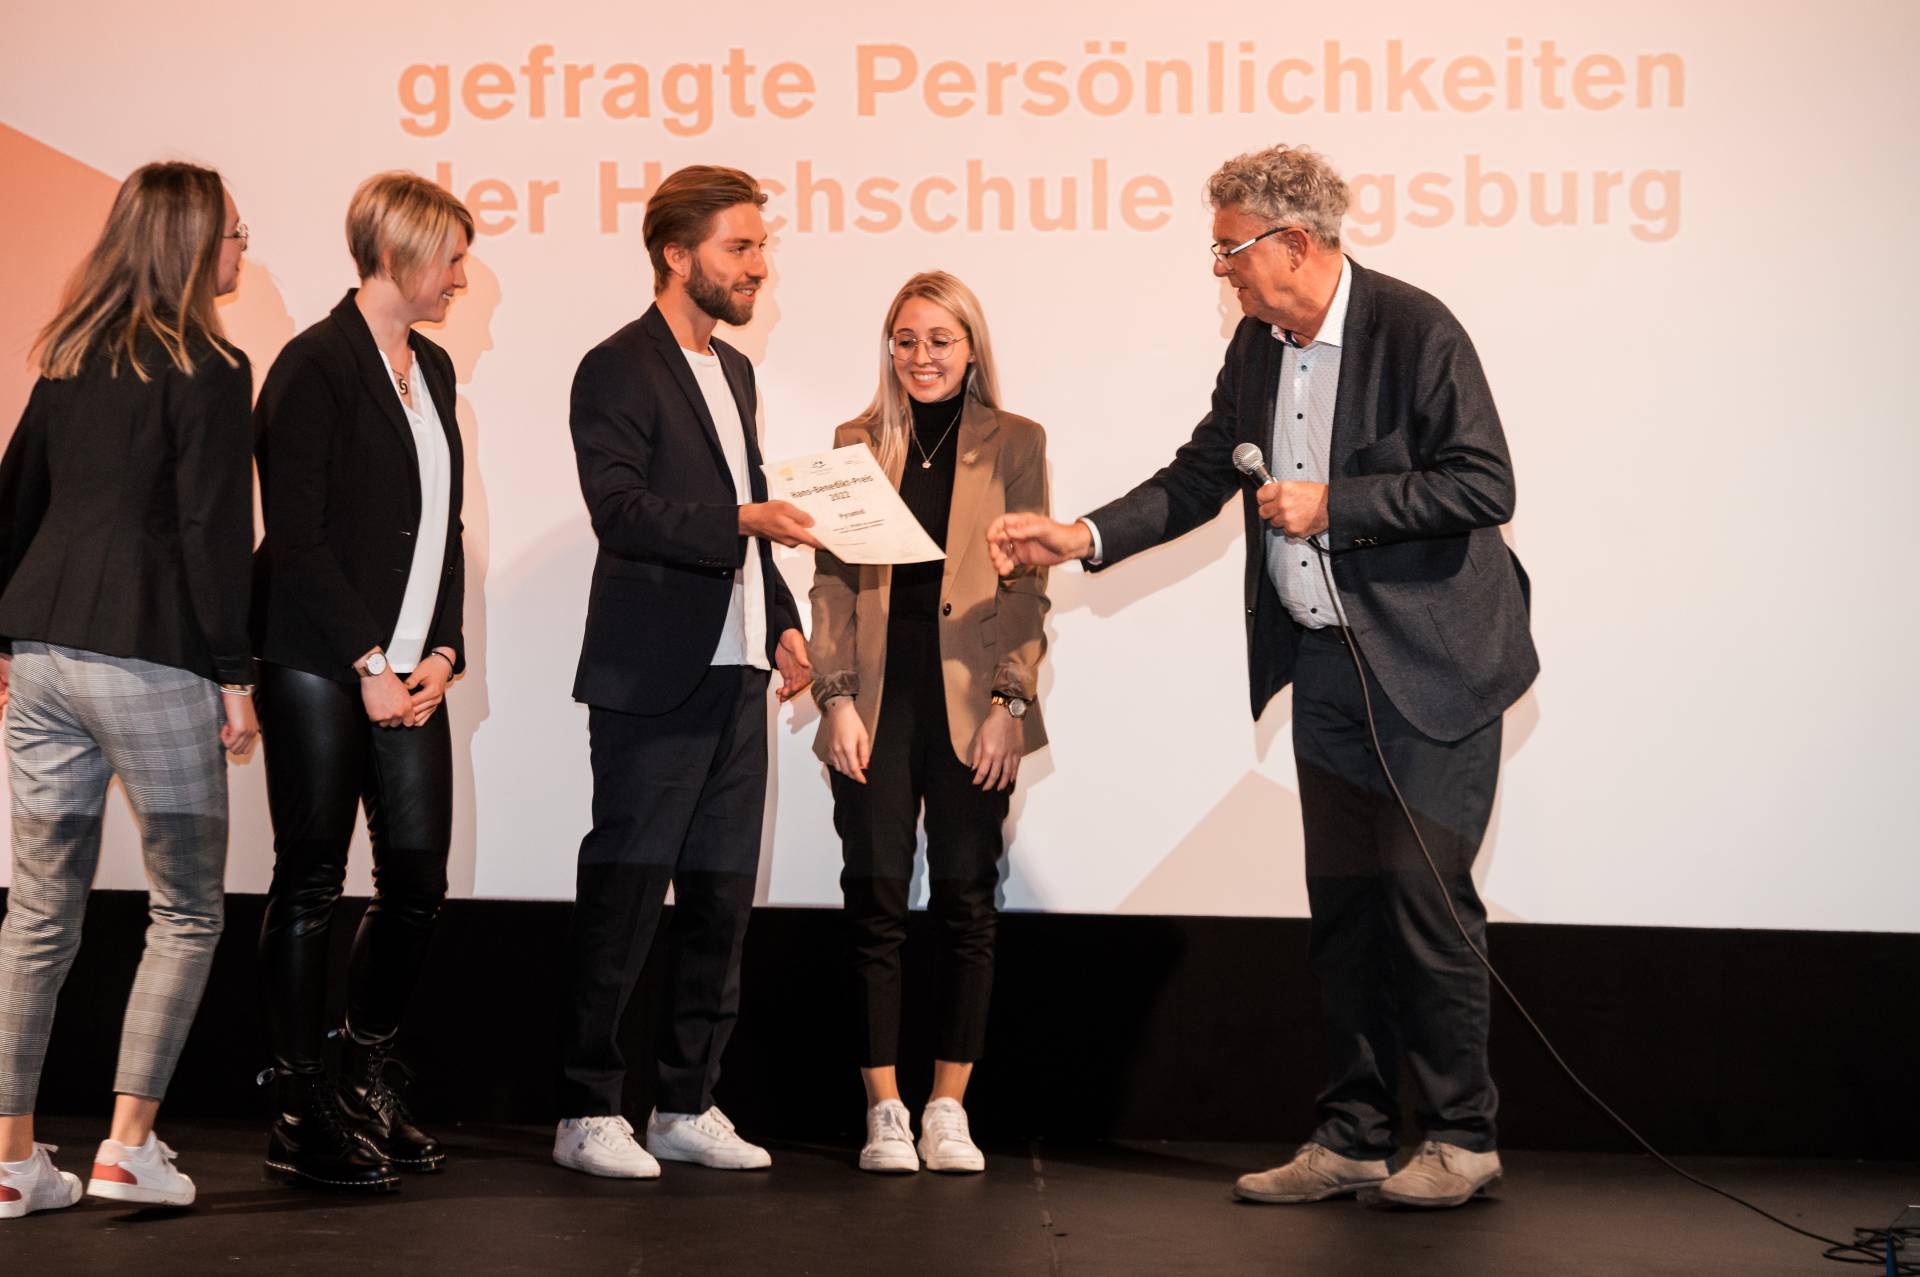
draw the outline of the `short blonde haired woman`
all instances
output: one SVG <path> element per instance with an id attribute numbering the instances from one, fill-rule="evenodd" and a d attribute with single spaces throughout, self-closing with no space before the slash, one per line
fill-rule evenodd
<path id="1" fill-rule="evenodd" d="M 279 1108 L 266 1159 L 272 1173 L 316 1187 L 387 1190 L 396 1186 L 395 1168 L 430 1172 L 444 1160 L 440 1143 L 418 1127 L 387 1074 L 390 1058 L 446 892 L 452 821 L 452 751 L 443 700 L 448 682 L 463 668 L 462 455 L 451 358 L 413 325 L 442 321 L 460 289 L 474 222 L 458 199 L 422 177 L 396 171 L 369 178 L 354 194 L 346 218 L 347 243 L 361 280 L 324 319 L 294 338 L 277 358 L 262 389 L 257 415 L 264 539 L 257 556 L 254 624 L 261 660 L 268 789 L 276 864 L 260 941 Z M 322 1057 L 331 914 L 343 889 L 349 845 L 363 800 L 372 844 L 376 892 L 356 935 L 348 977 L 340 1079 L 329 1079 Z"/>
<path id="2" fill-rule="evenodd" d="M 866 412 L 836 430 L 834 445 L 867 444 L 946 558 L 922 564 L 859 567 L 817 552 L 810 647 L 822 719 L 815 750 L 828 763 L 844 863 L 842 882 L 862 1023 L 862 1070 L 869 1106 L 861 1168 L 878 1172 L 980 1171 L 985 1160 L 971 1139 L 963 1101 L 973 1065 L 983 1052 L 992 974 L 1001 829 L 1023 756 L 1046 743 L 1036 696 L 1047 606 L 1044 570 L 1001 580 L 988 560 L 984 530 L 1001 513 L 1047 511 L 1045 434 L 1035 422 L 1002 410 L 985 314 L 973 293 L 950 273 L 928 272 L 909 278 L 887 309 L 881 335 L 879 386 Z M 917 1150 L 898 1088 L 896 1061 L 902 995 L 901 961 L 918 824 L 924 807 L 931 912 L 937 920 L 935 1073 Z"/>
<path id="3" fill-rule="evenodd" d="M 0 1220 L 75 1203 L 81 1181 L 53 1166 L 50 1146 L 34 1144 L 32 1113 L 58 994 L 79 944 L 83 912 L 97 865 L 108 782 L 117 774 L 137 818 L 149 884 L 151 923 L 123 1025 L 110 1138 L 101 1144 L 86 1191 L 109 1200 L 184 1207 L 196 1191 L 152 1126 L 202 995 L 223 921 L 228 811 L 225 751 L 245 752 L 254 738 L 253 667 L 246 627 L 252 523 L 249 363 L 223 336 L 214 298 L 237 288 L 248 234 L 216 171 L 166 162 L 138 168 L 119 189 L 104 229 L 36 346 L 40 376 L 0 468 L 0 677 L 13 805 L 11 892 L 0 944 Z"/>

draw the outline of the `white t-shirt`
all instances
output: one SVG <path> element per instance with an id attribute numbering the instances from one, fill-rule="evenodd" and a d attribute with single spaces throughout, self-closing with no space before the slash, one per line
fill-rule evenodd
<path id="1" fill-rule="evenodd" d="M 731 600 L 711 665 L 746 665 L 765 670 L 771 668 L 766 654 L 767 640 L 766 605 L 758 538 L 747 538 L 745 565 L 735 573 Z M 703 354 L 682 348 L 702 392 L 719 439 L 738 499 L 742 504 L 752 501 L 745 432 L 736 403 L 717 354 Z"/>
<path id="2" fill-rule="evenodd" d="M 410 674 L 422 658 L 439 596 L 449 518 L 451 467 L 450 452 L 437 409 L 416 358 L 412 372 L 413 406 L 399 398 L 413 437 L 421 483 L 421 519 L 413 537 L 413 554 L 401 607 L 393 635 L 383 649 L 395 673 Z M 394 371 L 384 352 L 380 354 L 392 381 Z"/>

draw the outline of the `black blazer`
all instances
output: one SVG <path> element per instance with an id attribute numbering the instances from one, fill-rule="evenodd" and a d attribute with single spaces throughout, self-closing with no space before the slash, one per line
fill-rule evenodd
<path id="1" fill-rule="evenodd" d="M 656 306 L 591 350 L 579 365 L 571 392 L 570 423 L 582 491 L 599 544 L 574 695 L 578 701 L 631 713 L 658 714 L 685 702 L 710 665 L 729 606 L 734 572 L 744 564 L 747 540 L 738 533 L 738 506 L 767 499 L 755 426 L 756 391 L 753 368 L 745 356 L 716 338 L 712 342 L 734 397 L 745 432 L 750 494 L 737 494 L 701 390 L 663 315 Z M 784 630 L 802 628 L 794 600 L 764 539 L 758 542 L 766 600 L 768 660 Z"/>
<path id="2" fill-rule="evenodd" d="M 244 353 L 232 367 L 204 336 L 190 339 L 191 376 L 178 370 L 157 340 L 148 337 L 137 348 L 149 380 L 141 380 L 123 361 L 116 377 L 98 353 L 70 380 L 39 379 L 0 466 L 0 630 L 6 641 L 38 641 L 181 668 L 221 682 L 254 682 L 246 624 L 249 591 L 246 562 L 252 546 L 251 462 L 247 418 L 253 380 Z"/>
<path id="3" fill-rule="evenodd" d="M 407 587 L 421 511 L 419 464 L 410 426 L 351 289 L 327 317 L 290 340 L 269 370 L 254 415 L 265 536 L 255 557 L 253 631 L 260 659 L 344 682 L 355 681 L 354 662 L 375 646 L 389 646 Z M 408 336 L 417 371 L 437 410 L 450 453 L 449 517 L 440 588 L 425 648 L 452 647 L 457 672 L 463 669 L 464 557 L 462 543 L 463 454 L 456 416 L 453 362 L 444 350 L 416 331 Z"/>
<path id="4" fill-rule="evenodd" d="M 1515 485 L 1506 441 L 1479 361 L 1465 330 L 1437 298 L 1349 262 L 1352 275 L 1329 460 L 1329 566 L 1347 618 L 1372 669 L 1395 706 L 1422 733 L 1443 741 L 1458 740 L 1502 714 L 1530 685 L 1539 667 L 1528 626 L 1527 579 L 1497 530 L 1513 516 Z M 1212 407 L 1166 469 L 1087 518 L 1100 530 L 1104 568 L 1207 522 L 1237 490 L 1242 496 L 1246 538 L 1245 607 L 1252 712 L 1256 715 L 1291 679 L 1298 634 L 1268 577 L 1254 485 L 1232 468 L 1231 453 L 1243 440 L 1269 447 L 1282 357 L 1269 325 L 1248 317 L 1235 331 L 1213 393 Z"/>

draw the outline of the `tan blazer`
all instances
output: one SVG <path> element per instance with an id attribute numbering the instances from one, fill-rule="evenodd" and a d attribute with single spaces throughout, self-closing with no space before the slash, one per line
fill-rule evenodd
<path id="1" fill-rule="evenodd" d="M 984 537 L 991 521 L 1006 512 L 1049 512 L 1043 430 L 1036 422 L 967 399 L 961 420 L 941 593 L 939 632 L 950 734 L 956 757 L 965 764 L 996 690 L 1016 693 L 1031 704 L 1024 718 L 1024 754 L 1047 743 L 1037 695 L 1038 667 L 1045 651 L 1046 572 L 1038 568 L 1002 581 L 994 572 Z M 884 685 L 891 565 L 847 565 L 826 551 L 816 551 L 809 653 L 814 670 L 813 693 L 820 704 L 837 695 L 851 695 L 870 736 L 876 728 Z M 834 447 L 864 442 L 878 451 L 873 431 L 851 421 L 835 429 Z M 824 717 L 814 747 L 824 761 L 828 743 Z M 901 462 L 887 476 L 898 488 Z"/>

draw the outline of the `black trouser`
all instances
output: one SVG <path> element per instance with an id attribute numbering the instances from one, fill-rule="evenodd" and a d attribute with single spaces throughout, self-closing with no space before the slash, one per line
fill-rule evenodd
<path id="1" fill-rule="evenodd" d="M 347 985 L 347 1023 L 357 1040 L 369 1044 L 392 1040 L 415 986 L 446 891 L 452 820 L 452 757 L 446 705 L 418 728 L 381 728 L 368 720 L 359 686 L 272 664 L 262 664 L 259 705 L 271 817 L 275 836 L 275 866 L 260 943 L 267 1014 L 277 1068 L 296 1073 L 321 1072 L 332 911 L 342 892 L 358 806 L 364 802 L 372 851 L 374 894 L 355 936 Z"/>
<path id="2" fill-rule="evenodd" d="M 1445 899 L 1383 777 L 1370 741 L 1358 675 L 1342 639 L 1310 630 L 1301 637 L 1294 678 L 1294 740 L 1303 817 L 1311 929 L 1311 964 L 1323 991 L 1331 1059 L 1328 1084 L 1318 1099 L 1318 1124 L 1313 1140 L 1345 1156 L 1377 1160 L 1394 1153 L 1397 1082 L 1403 1054 L 1412 1075 L 1423 1136 L 1482 1152 L 1494 1149 L 1497 1096 L 1488 1068 L 1489 980 L 1451 920 Z M 1486 915 L 1470 873 L 1490 815 L 1500 758 L 1500 718 L 1457 742 L 1440 742 L 1420 734 L 1396 711 L 1369 670 L 1368 687 L 1382 748 L 1473 942 L 1486 952 Z"/>
<path id="3" fill-rule="evenodd" d="M 973 768 L 958 761 L 951 741 L 936 625 L 896 616 L 889 626 L 884 694 L 863 785 L 832 771 L 836 829 L 842 838 L 844 914 L 850 934 L 864 1068 L 895 1065 L 902 1003 L 901 962 L 919 815 L 925 805 L 930 914 L 937 920 L 935 1058 L 955 1062 L 974 1062 L 982 1056 L 993 975 L 998 867 L 1011 791 L 986 791 L 972 783 Z"/>
<path id="4" fill-rule="evenodd" d="M 664 1027 L 658 1046 L 656 1107 L 664 1112 L 699 1113 L 708 1109 L 740 1000 L 740 958 L 757 879 L 767 779 L 767 671 L 741 666 L 714 666 L 683 705 L 660 716 L 631 714 L 596 706 L 589 713 L 594 825 L 580 846 L 576 898 L 569 932 L 571 988 L 563 1041 L 559 1107 L 563 1118 L 621 1114 L 626 1064 L 616 1039 L 650 947 L 669 883 L 675 888 L 675 910 L 668 937 Z"/>

